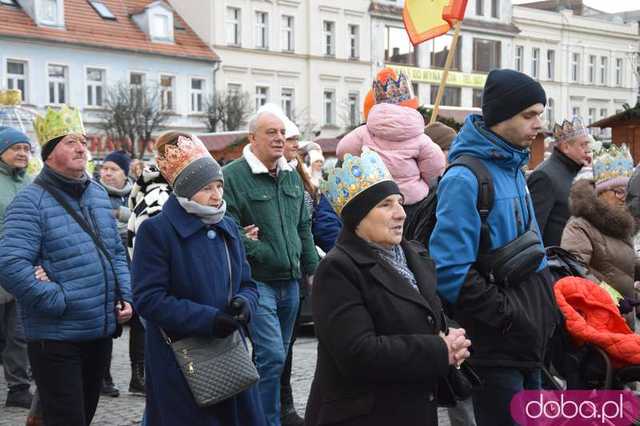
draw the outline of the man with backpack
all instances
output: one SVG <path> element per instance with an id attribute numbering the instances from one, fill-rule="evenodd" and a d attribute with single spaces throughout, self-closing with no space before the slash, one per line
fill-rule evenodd
<path id="1" fill-rule="evenodd" d="M 436 223 L 430 238 L 430 253 L 437 266 L 438 292 L 450 309 L 450 314 L 465 328 L 474 345 L 470 361 L 482 379 L 482 385 L 474 390 L 473 401 L 478 426 L 515 425 L 510 413 L 510 401 L 515 394 L 524 389 L 541 389 L 541 370 L 546 344 L 555 326 L 554 304 L 551 291 L 552 278 L 549 272 L 540 234 L 522 168 L 529 160 L 529 148 L 542 126 L 541 116 L 546 102 L 546 95 L 539 83 L 524 74 L 510 70 L 494 70 L 489 75 L 483 91 L 482 116 L 470 115 L 452 146 L 449 157 L 451 164 L 440 182 L 437 194 Z"/>

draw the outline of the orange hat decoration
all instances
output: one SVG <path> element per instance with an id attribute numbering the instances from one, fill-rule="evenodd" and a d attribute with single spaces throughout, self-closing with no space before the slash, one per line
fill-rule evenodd
<path id="1" fill-rule="evenodd" d="M 367 120 L 370 109 L 376 104 L 383 103 L 391 103 L 412 108 L 417 109 L 419 105 L 418 99 L 414 96 L 410 82 L 406 75 L 402 72 L 398 75 L 394 69 L 386 67 L 378 72 L 372 88 L 368 93 L 365 99 L 364 106 L 364 111 L 365 121 Z"/>

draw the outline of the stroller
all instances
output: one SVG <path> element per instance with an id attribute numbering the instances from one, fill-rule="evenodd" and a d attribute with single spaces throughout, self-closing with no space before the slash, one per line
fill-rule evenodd
<path id="1" fill-rule="evenodd" d="M 556 330 L 549 344 L 544 370 L 552 389 L 583 389 L 621 390 L 634 382 L 640 381 L 640 365 L 629 365 L 622 367 L 618 367 L 612 358 L 601 347 L 588 343 L 581 345 L 576 345 L 566 328 L 565 319 L 558 308 L 558 321 Z M 566 277 L 579 277 L 589 279 L 587 268 L 568 252 L 558 247 L 550 247 L 546 249 L 550 269 L 554 277 L 555 286 L 560 279 Z M 554 376 L 562 377 L 566 383 L 564 387 Z"/>

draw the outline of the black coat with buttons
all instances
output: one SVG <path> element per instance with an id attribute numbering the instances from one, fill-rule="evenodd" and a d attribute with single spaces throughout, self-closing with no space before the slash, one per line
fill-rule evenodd
<path id="1" fill-rule="evenodd" d="M 408 281 L 375 253 L 368 244 L 344 227 L 337 244 L 322 261 L 315 274 L 312 301 L 313 314 L 318 340 L 318 356 L 316 369 L 307 407 L 305 425 L 373 426 L 378 425 L 437 425 L 437 408 L 435 403 L 437 384 L 448 372 L 448 352 L 445 341 L 437 334 L 446 327 L 440 302 L 436 294 L 435 266 L 424 249 L 413 243 L 403 241 L 402 245 L 409 267 L 414 274 L 420 291 L 413 288 Z"/>

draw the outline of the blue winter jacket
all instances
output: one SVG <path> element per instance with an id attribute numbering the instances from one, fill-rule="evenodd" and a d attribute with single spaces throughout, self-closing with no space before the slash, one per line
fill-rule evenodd
<path id="1" fill-rule="evenodd" d="M 327 253 L 335 246 L 338 236 L 342 228 L 342 223 L 331 205 L 324 195 L 320 195 L 318 203 L 314 203 L 314 210 L 312 220 L 312 232 L 315 244 Z"/>
<path id="2" fill-rule="evenodd" d="M 533 220 L 536 231 L 540 234 L 523 172 L 520 168 L 528 162 L 530 151 L 518 149 L 484 127 L 484 123 L 480 115 L 469 115 L 466 120 L 449 153 L 449 161 L 452 162 L 462 155 L 468 155 L 482 159 L 484 164 L 492 176 L 495 196 L 492 210 L 488 218 L 491 240 L 491 249 L 499 248 L 523 234 L 529 225 L 529 220 Z M 438 187 L 437 223 L 430 239 L 430 253 L 437 266 L 438 292 L 451 303 L 455 303 L 468 272 L 478 256 L 481 220 L 476 208 L 478 189 L 477 179 L 470 169 L 461 166 L 451 168 L 443 177 Z M 538 272 L 546 266 L 546 258 L 540 264 Z"/>
<path id="3" fill-rule="evenodd" d="M 474 265 L 478 256 L 481 222 L 477 207 L 478 183 L 473 171 L 463 166 L 458 166 L 447 170 L 438 187 L 437 222 L 430 240 L 430 253 L 436 265 L 438 293 L 452 306 L 453 316 L 465 329 L 473 344 L 474 350 L 471 361 L 477 365 L 517 366 L 535 368 L 542 366 L 547 343 L 556 324 L 554 301 L 551 290 L 552 278 L 546 267 L 546 257 L 537 266 L 537 270 L 518 283 L 511 283 L 508 287 L 490 280 Z M 529 158 L 528 150 L 518 149 L 487 129 L 479 115 L 468 116 L 450 151 L 450 162 L 465 154 L 480 158 L 492 176 L 494 191 L 493 207 L 487 219 L 490 230 L 491 249 L 499 248 L 523 234 L 531 223 L 536 232 L 540 234 L 523 173 L 521 168 Z"/>
<path id="4" fill-rule="evenodd" d="M 50 194 L 37 184 L 31 184 L 17 195 L 6 211 L 3 233 L 0 243 L 0 279 L 7 290 L 14 295 L 21 305 L 26 338 L 31 341 L 44 339 L 67 341 L 86 341 L 113 335 L 116 328 L 115 306 L 116 294 L 113 272 L 105 258 L 99 252 L 91 238 Z M 91 181 L 83 193 L 79 201 L 60 191 L 74 209 L 84 216 L 97 232 L 110 254 L 118 278 L 123 299 L 131 303 L 130 276 L 123 246 L 118 234 L 110 200 L 105 190 L 95 182 Z M 37 281 L 34 269 L 35 265 L 42 265 L 51 282 Z"/>

